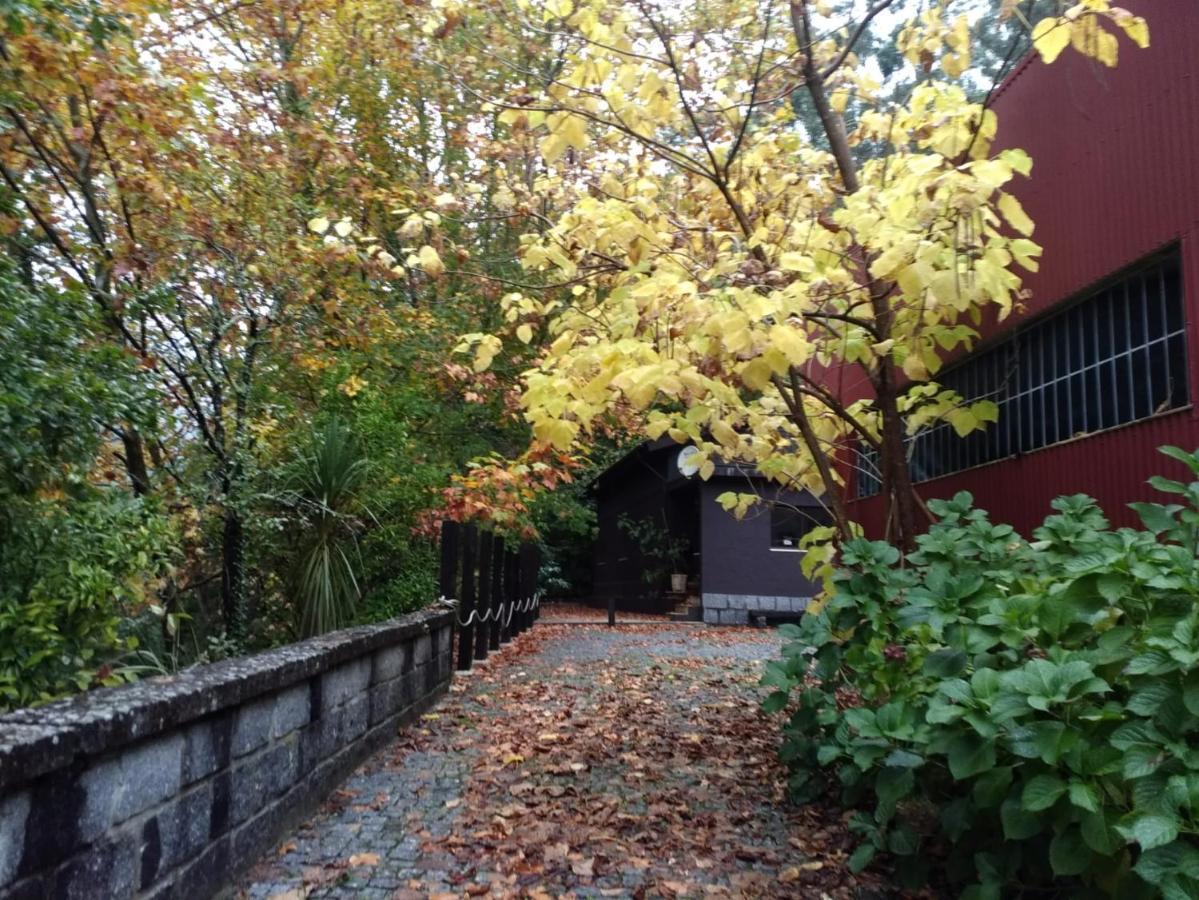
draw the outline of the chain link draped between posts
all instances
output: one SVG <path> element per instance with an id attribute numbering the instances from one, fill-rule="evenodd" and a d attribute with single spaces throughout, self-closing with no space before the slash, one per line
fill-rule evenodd
<path id="1" fill-rule="evenodd" d="M 508 545 L 502 537 L 471 524 L 442 522 L 441 545 L 440 590 L 442 599 L 453 598 L 457 607 L 458 643 L 457 669 L 468 672 L 474 661 L 487 659 L 488 654 L 532 626 L 540 614 L 541 593 L 536 588 L 540 566 L 539 548 L 531 544 Z"/>
<path id="2" fill-rule="evenodd" d="M 512 604 L 502 604 L 500 609 L 490 608 L 481 616 L 478 609 L 473 609 L 465 621 L 458 615 L 457 623 L 460 628 L 466 628 L 477 623 L 484 623 L 496 619 L 495 613 L 507 609 L 506 613 L 501 613 L 505 618 L 499 619 L 506 625 L 510 625 L 513 616 L 518 612 L 528 612 L 539 608 L 540 604 L 541 594 L 527 598 L 524 602 Z M 442 603 L 452 603 L 460 608 L 460 601 L 443 596 L 438 599 Z"/>

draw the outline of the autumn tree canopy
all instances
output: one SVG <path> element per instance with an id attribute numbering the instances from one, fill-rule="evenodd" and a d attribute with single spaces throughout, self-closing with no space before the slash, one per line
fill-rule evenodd
<path id="1" fill-rule="evenodd" d="M 962 436 L 995 420 L 997 407 L 988 400 L 968 403 L 935 381 L 945 355 L 970 345 L 982 315 L 1008 316 L 1021 300 L 1021 272 L 1035 270 L 1040 249 L 1011 185 L 1032 174 L 1034 161 L 1018 149 L 992 151 L 998 125 L 973 55 L 980 44 L 998 78 L 1031 42 L 1046 63 L 1069 51 L 1115 66 L 1121 46 L 1147 46 L 1147 23 L 1104 0 L 1074 4 L 960 3 L 707 2 L 694 4 L 551 1 L 514 3 L 497 21 L 447 4 L 434 19 L 442 30 L 461 30 L 480 59 L 495 59 L 496 35 L 551 42 L 555 61 L 545 68 L 511 66 L 526 79 L 520 91 L 498 94 L 445 60 L 446 73 L 490 109 L 507 130 L 497 147 L 536 145 L 541 160 L 535 176 L 500 165 L 490 171 L 507 180 L 496 196 L 524 215 L 520 257 L 524 275 L 501 300 L 509 329 L 468 333 L 463 343 L 481 372 L 502 352 L 504 338 L 542 347 L 524 379 L 522 405 L 538 440 L 566 452 L 613 422 L 653 438 L 664 434 L 699 447 L 705 476 L 717 457 L 742 459 L 784 485 L 808 488 L 826 499 L 841 539 L 852 532 L 843 486 L 852 467 L 866 467 L 881 479 L 892 539 L 907 547 L 924 523 L 904 452 L 906 437 L 945 420 Z M 876 53 L 883 35 L 892 42 L 904 65 L 884 77 Z M 741 513 L 753 497 L 725 495 L 726 506 Z M 997 54 L 993 34 L 1010 34 L 1011 46 Z"/>

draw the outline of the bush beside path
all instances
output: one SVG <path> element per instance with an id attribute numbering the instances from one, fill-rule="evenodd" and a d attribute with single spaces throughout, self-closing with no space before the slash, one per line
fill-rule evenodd
<path id="1" fill-rule="evenodd" d="M 775 632 L 650 626 L 617 628 L 539 625 L 474 674 L 456 681 L 450 697 L 353 776 L 314 819 L 301 827 L 241 882 L 240 894 L 252 898 L 348 897 L 393 898 L 488 896 L 501 897 L 859 897 L 881 893 L 875 876 L 850 874 L 845 863 L 853 845 L 839 815 L 814 806 L 798 808 L 785 802 L 786 773 L 777 758 L 778 722 L 759 711 L 761 665 L 780 650 Z"/>

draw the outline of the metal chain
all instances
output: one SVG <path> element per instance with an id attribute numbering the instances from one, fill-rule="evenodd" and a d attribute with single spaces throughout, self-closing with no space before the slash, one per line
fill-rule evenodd
<path id="1" fill-rule="evenodd" d="M 516 612 L 527 612 L 539 606 L 541 597 L 540 592 L 522 601 L 502 603 L 497 607 L 490 607 L 481 616 L 478 609 L 473 609 L 465 621 L 460 617 L 456 618 L 460 628 L 464 628 L 476 623 L 484 623 L 496 619 L 502 619 L 504 627 L 510 626 L 513 617 Z M 457 605 L 457 601 L 448 601 L 444 596 L 440 598 L 442 602 L 453 602 Z"/>

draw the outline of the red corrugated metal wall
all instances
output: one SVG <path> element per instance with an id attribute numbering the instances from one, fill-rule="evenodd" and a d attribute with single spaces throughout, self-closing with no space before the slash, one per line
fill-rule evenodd
<path id="1" fill-rule="evenodd" d="M 1143 14 L 1150 24 L 1151 47 L 1140 51 L 1121 36 L 1119 67 L 1110 70 L 1067 51 L 1050 67 L 1035 59 L 1026 60 L 1001 89 L 995 106 L 1000 122 L 1000 147 L 1022 147 L 1034 157 L 1033 175 L 1015 190 L 1037 227 L 1034 237 L 1044 248 L 1041 271 L 1024 282 L 1032 294 L 1027 313 L 1004 324 L 1009 327 L 1047 310 L 1158 249 L 1177 242 L 1181 248 L 1187 315 L 1190 398 L 1199 398 L 1199 85 L 1199 3 L 1191 0 L 1131 0 L 1122 4 Z M 1192 449 L 1199 446 L 1199 417 L 1194 407 L 921 484 L 922 497 L 942 497 L 968 489 L 996 521 L 1008 521 L 1025 534 L 1044 517 L 1054 496 L 1080 492 L 1094 495 L 1117 524 L 1133 524 L 1134 518 L 1124 504 L 1156 494 L 1144 482 L 1154 473 L 1181 475 L 1182 467 L 1154 451 L 1167 442 Z M 855 503 L 855 515 L 874 536 L 881 532 L 882 504 L 876 498 Z"/>

